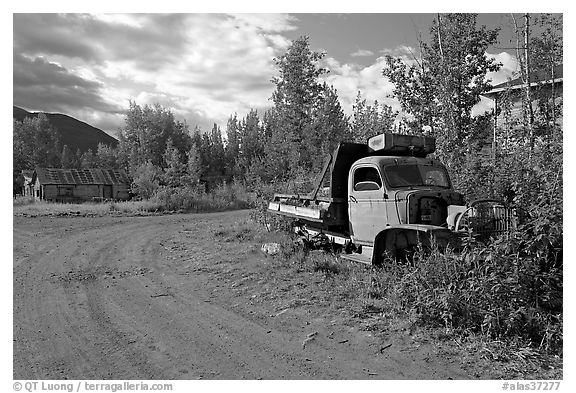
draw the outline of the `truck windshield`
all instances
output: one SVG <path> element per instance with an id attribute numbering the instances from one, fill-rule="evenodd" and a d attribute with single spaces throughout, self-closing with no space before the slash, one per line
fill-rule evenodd
<path id="1" fill-rule="evenodd" d="M 415 165 L 393 165 L 384 167 L 384 172 L 390 186 L 393 187 L 430 186 L 437 186 L 446 188 L 450 187 L 448 176 L 445 169 L 439 166 Z"/>

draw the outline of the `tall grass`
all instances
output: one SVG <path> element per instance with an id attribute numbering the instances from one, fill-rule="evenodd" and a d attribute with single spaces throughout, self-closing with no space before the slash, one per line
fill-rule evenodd
<path id="1" fill-rule="evenodd" d="M 25 202 L 18 199 L 14 201 L 13 209 L 13 213 L 17 215 L 42 216 L 55 215 L 85 215 L 101 216 L 113 214 L 142 214 L 159 211 L 160 206 L 152 201 L 119 201 L 100 203 L 87 202 L 85 203 L 61 203 L 39 200 L 34 200 L 33 198 Z"/>
<path id="2" fill-rule="evenodd" d="M 249 193 L 244 186 L 238 183 L 231 183 L 218 185 L 215 189 L 208 193 L 197 187 L 193 187 L 189 186 L 177 188 L 167 187 L 161 187 L 155 192 L 150 201 L 154 202 L 160 206 L 161 210 L 166 211 L 203 212 L 210 212 L 243 209 L 255 206 L 256 202 L 256 197 L 253 193 Z"/>
<path id="3" fill-rule="evenodd" d="M 388 261 L 380 269 L 347 262 L 330 253 L 306 250 L 291 236 L 281 242 L 282 248 L 279 259 L 284 266 L 291 266 L 298 272 L 310 272 L 320 274 L 331 283 L 328 296 L 333 304 L 343 302 L 352 315 L 361 316 L 370 315 L 371 320 L 379 320 L 373 316 L 378 315 L 380 324 L 386 324 L 388 319 L 402 316 L 408 318 L 416 325 L 441 329 L 457 337 L 477 336 L 491 342 L 502 341 L 518 348 L 535 348 L 551 354 L 561 354 L 563 343 L 563 275 L 561 262 L 544 253 L 533 251 L 525 246 L 525 235 L 518 233 L 507 239 L 494 239 L 489 245 L 469 240 L 460 252 L 432 250 L 417 250 L 409 263 Z"/>
<path id="4" fill-rule="evenodd" d="M 100 203 L 87 202 L 70 204 L 36 200 L 32 198 L 19 198 L 14 200 L 13 209 L 14 214 L 39 215 L 95 215 L 99 216 L 113 214 L 137 214 L 179 212 L 210 212 L 243 209 L 256 206 L 256 195 L 247 191 L 243 185 L 235 183 L 218 185 L 212 192 L 208 193 L 197 187 L 161 187 L 157 189 L 150 199 L 129 201 L 115 201 Z"/>

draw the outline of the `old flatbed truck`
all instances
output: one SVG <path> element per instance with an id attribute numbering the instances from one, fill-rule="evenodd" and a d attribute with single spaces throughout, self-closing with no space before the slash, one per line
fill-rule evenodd
<path id="1" fill-rule="evenodd" d="M 342 246 L 346 252 L 341 256 L 356 261 L 376 265 L 380 264 L 388 257 L 399 258 L 405 256 L 406 251 L 423 244 L 427 246 L 433 243 L 444 248 L 453 240 L 473 232 L 486 236 L 508 231 L 512 223 L 512 216 L 508 208 L 498 201 L 487 200 L 466 204 L 463 195 L 454 191 L 446 168 L 440 161 L 426 157 L 435 151 L 435 139 L 430 137 L 385 133 L 369 138 L 366 144 L 342 142 L 327 159 L 312 193 L 305 195 L 275 194 L 268 206 L 268 212 L 293 218 L 295 230 L 309 239 L 318 238 Z"/>

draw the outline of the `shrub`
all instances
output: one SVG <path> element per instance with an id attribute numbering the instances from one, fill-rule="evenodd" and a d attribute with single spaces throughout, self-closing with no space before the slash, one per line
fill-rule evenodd
<path id="1" fill-rule="evenodd" d="M 471 244 L 460 254 L 433 252 L 425 257 L 420 251 L 415 254 L 413 266 L 398 266 L 390 272 L 399 308 L 413 313 L 422 324 L 479 333 L 492 339 L 519 338 L 547 350 L 559 350 L 562 346 L 562 271 L 523 247 L 521 238 L 508 240 L 501 239 L 485 246 Z"/>
<path id="2" fill-rule="evenodd" d="M 493 338 L 522 339 L 547 350 L 561 350 L 563 335 L 562 285 L 563 275 L 562 263 L 563 253 L 563 190 L 562 129 L 554 129 L 550 135 L 536 138 L 533 148 L 521 143 L 510 143 L 505 150 L 499 151 L 495 161 L 486 162 L 486 157 L 470 157 L 461 168 L 456 168 L 456 178 L 464 179 L 456 184 L 461 191 L 481 197 L 491 196 L 504 200 L 517 210 L 522 219 L 515 234 L 506 239 L 501 239 L 488 245 L 469 245 L 461 255 L 435 256 L 419 265 L 406 285 L 405 292 L 421 320 L 431 323 L 442 323 L 456 327 L 468 328 Z M 447 269 L 452 263 L 456 267 L 452 270 Z M 448 283 L 443 276 L 449 277 Z"/>
<path id="3" fill-rule="evenodd" d="M 159 206 L 160 210 L 167 211 L 208 212 L 238 209 L 245 209 L 255 205 L 255 197 L 250 193 L 240 184 L 234 183 L 218 185 L 212 192 L 207 193 L 199 187 L 189 185 L 182 187 L 176 187 L 160 186 L 154 193 L 150 200 Z"/>
<path id="4" fill-rule="evenodd" d="M 162 176 L 162 170 L 150 162 L 147 162 L 137 167 L 134 172 L 134 176 L 132 184 L 132 191 L 140 197 L 144 199 L 148 199 L 152 197 L 159 187 Z"/>
<path id="5" fill-rule="evenodd" d="M 309 254 L 311 260 L 312 270 L 315 272 L 321 272 L 328 276 L 340 274 L 344 270 L 342 265 L 335 256 L 321 251 L 317 251 Z"/>
<path id="6" fill-rule="evenodd" d="M 200 192 L 190 187 L 173 188 L 165 186 L 160 186 L 154 193 L 150 201 L 156 202 L 160 206 L 161 210 L 172 211 L 182 210 L 187 211 L 195 209 L 197 210 L 198 208 L 200 197 Z"/>
<path id="7" fill-rule="evenodd" d="M 278 231 L 283 230 L 287 231 L 291 230 L 293 219 L 268 213 L 268 204 L 273 198 L 275 194 L 300 194 L 312 191 L 312 182 L 301 172 L 296 179 L 283 182 L 275 182 L 265 183 L 259 177 L 252 181 L 251 187 L 254 191 L 254 201 L 253 206 L 255 207 L 251 215 L 251 217 L 254 221 L 263 225 L 269 230 L 273 230 Z"/>
<path id="8" fill-rule="evenodd" d="M 32 204 L 36 203 L 36 199 L 32 196 L 22 196 L 24 197 L 19 197 L 13 200 L 13 206 L 23 206 Z"/>

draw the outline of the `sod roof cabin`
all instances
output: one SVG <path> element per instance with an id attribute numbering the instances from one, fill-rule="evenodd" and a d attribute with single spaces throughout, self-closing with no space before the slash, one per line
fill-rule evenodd
<path id="1" fill-rule="evenodd" d="M 88 169 L 69 169 L 47 168 L 36 168 L 33 175 L 34 192 L 34 196 L 39 199 L 61 202 L 74 202 L 108 200 L 129 200 L 130 180 L 125 171 L 116 169 L 100 169 L 96 168 Z"/>

